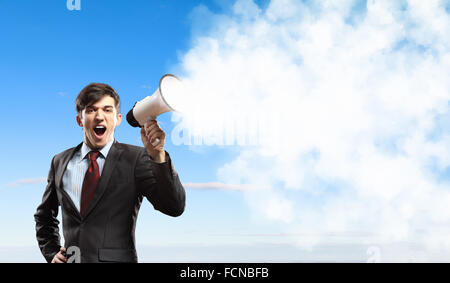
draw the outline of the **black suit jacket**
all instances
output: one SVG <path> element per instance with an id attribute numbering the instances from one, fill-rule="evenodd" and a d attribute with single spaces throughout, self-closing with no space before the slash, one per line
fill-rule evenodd
<path id="1" fill-rule="evenodd" d="M 106 159 L 97 189 L 84 217 L 82 217 L 63 187 L 62 178 L 68 163 L 76 151 L 80 149 L 82 144 L 56 155 L 52 160 L 48 178 L 48 184 L 45 190 L 42 201 L 35 214 L 37 240 L 42 253 L 47 261 L 51 261 L 60 248 L 59 222 L 57 218 L 59 205 L 61 207 L 65 247 L 75 246 L 79 248 L 81 253 L 81 262 L 137 262 L 137 256 L 135 246 L 135 227 L 139 209 L 144 196 L 151 202 L 155 209 L 174 217 L 182 214 L 185 206 L 185 191 L 166 151 L 166 163 L 157 163 L 152 160 L 143 147 L 124 144 L 114 141 Z"/>

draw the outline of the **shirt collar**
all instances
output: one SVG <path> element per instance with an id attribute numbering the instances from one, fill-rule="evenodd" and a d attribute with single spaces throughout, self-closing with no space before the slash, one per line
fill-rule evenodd
<path id="1" fill-rule="evenodd" d="M 107 156 L 114 141 L 114 139 L 111 140 L 111 141 L 106 144 L 103 148 L 99 150 L 100 154 L 99 157 L 106 159 Z M 84 159 L 92 149 L 84 142 L 83 143 L 81 149 L 80 161 Z"/>

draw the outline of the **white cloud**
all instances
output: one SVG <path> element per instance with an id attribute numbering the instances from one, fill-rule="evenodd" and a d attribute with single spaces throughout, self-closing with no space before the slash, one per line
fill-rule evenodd
<path id="1" fill-rule="evenodd" d="M 48 178 L 42 177 L 39 178 L 26 178 L 17 180 L 6 184 L 6 187 L 18 187 L 23 185 L 32 184 L 37 184 L 46 183 Z"/>
<path id="2" fill-rule="evenodd" d="M 364 8 L 354 12 L 354 6 L 362 4 L 357 1 L 314 1 L 308 6 L 301 1 L 285 0 L 272 0 L 264 11 L 256 7 L 252 1 L 242 0 L 235 3 L 230 15 L 211 16 L 210 31 L 193 39 L 193 47 L 180 59 L 184 82 L 196 92 L 189 94 L 193 105 L 186 105 L 196 113 L 185 113 L 186 126 L 199 137 L 207 140 L 210 133 L 224 128 L 224 120 L 234 125 L 236 140 L 256 128 L 258 139 L 255 147 L 242 146 L 240 156 L 218 170 L 219 180 L 224 183 L 247 184 L 265 188 L 264 193 L 246 193 L 248 201 L 253 211 L 263 218 L 284 222 L 286 232 L 310 231 L 322 236 L 297 240 L 304 247 L 315 246 L 332 231 L 360 231 L 373 234 L 372 243 L 389 243 L 395 241 L 419 242 L 434 248 L 441 247 L 450 248 L 449 230 L 441 228 L 449 219 L 450 184 L 445 171 L 450 164 L 448 125 L 440 123 L 438 118 L 449 116 L 450 83 L 448 72 L 450 68 L 450 18 L 443 1 L 395 1 L 369 0 Z M 251 123 L 249 117 L 258 117 L 258 124 Z M 355 22 L 347 20 L 357 15 Z"/>
<path id="3" fill-rule="evenodd" d="M 209 189 L 226 190 L 230 190 L 243 191 L 259 189 L 257 187 L 253 185 L 237 184 L 228 184 L 217 182 L 211 182 L 207 183 L 185 183 L 182 185 L 186 188 L 193 189 Z"/>

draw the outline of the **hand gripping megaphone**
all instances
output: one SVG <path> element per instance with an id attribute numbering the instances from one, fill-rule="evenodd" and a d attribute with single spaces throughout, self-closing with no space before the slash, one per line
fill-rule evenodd
<path id="1" fill-rule="evenodd" d="M 129 124 L 134 127 L 142 127 L 147 121 L 155 120 L 158 115 L 171 111 L 177 111 L 169 105 L 167 98 L 174 98 L 180 91 L 181 81 L 175 76 L 171 74 L 165 74 L 160 80 L 158 89 L 150 96 L 148 96 L 140 101 L 136 102 L 132 109 L 127 113 L 126 118 Z M 159 139 L 157 139 L 151 144 L 155 146 L 159 143 Z"/>

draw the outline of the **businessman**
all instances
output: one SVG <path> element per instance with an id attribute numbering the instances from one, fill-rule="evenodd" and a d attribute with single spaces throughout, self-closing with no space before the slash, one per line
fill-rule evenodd
<path id="1" fill-rule="evenodd" d="M 36 223 L 36 236 L 41 251 L 47 262 L 64 263 L 70 257 L 64 253 L 70 246 L 78 249 L 81 262 L 138 262 L 135 244 L 135 227 L 140 206 L 144 196 L 158 210 L 165 214 L 175 217 L 183 213 L 185 205 L 185 192 L 169 155 L 164 149 L 165 134 L 156 121 L 148 121 L 140 132 L 144 148 L 117 142 L 114 138 L 115 128 L 121 123 L 122 117 L 120 113 L 120 98 L 114 89 L 107 84 L 93 83 L 81 90 L 76 100 L 77 122 L 84 132 L 84 141 L 78 145 L 54 156 L 51 163 L 47 184 L 42 200 L 34 216 Z M 65 246 L 60 245 L 59 222 L 57 218 L 59 206 L 61 207 Z M 155 145 L 151 145 L 157 138 L 161 141 Z"/>

